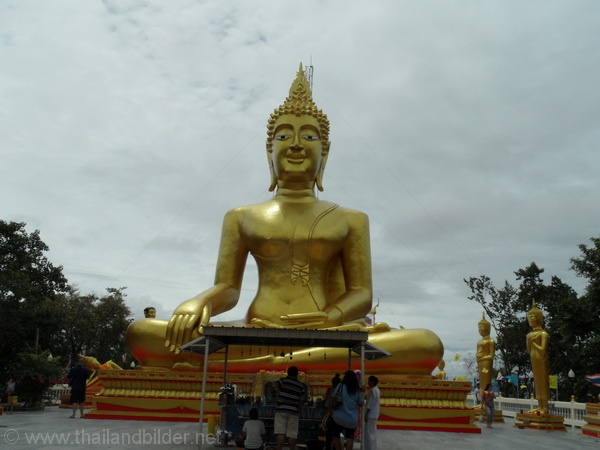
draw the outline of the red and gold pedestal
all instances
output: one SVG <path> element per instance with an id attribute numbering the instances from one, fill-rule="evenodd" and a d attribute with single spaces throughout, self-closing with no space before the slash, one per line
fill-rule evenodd
<path id="1" fill-rule="evenodd" d="M 104 370 L 99 373 L 104 388 L 93 397 L 92 410 L 85 415 L 85 419 L 99 419 L 181 421 L 198 422 L 199 418 L 202 372 L 152 371 L 135 370 L 119 371 Z M 206 417 L 219 414 L 218 398 L 223 378 L 223 374 L 209 374 L 207 380 L 205 404 Z M 230 375 L 227 380 L 242 386 L 252 382 L 254 375 Z"/>
<path id="2" fill-rule="evenodd" d="M 198 422 L 199 416 L 202 374 L 198 372 L 154 371 L 124 371 L 102 370 L 99 374 L 103 387 L 93 398 L 92 410 L 84 416 L 89 419 L 118 419 L 183 421 Z M 465 399 L 471 388 L 471 383 L 459 381 L 443 381 L 435 379 L 407 379 L 396 376 L 382 377 L 379 383 L 381 394 L 380 417 L 378 423 L 378 428 L 471 433 L 481 433 L 480 428 L 474 424 L 474 410 L 466 404 Z M 265 384 L 286 375 L 281 372 L 261 372 L 251 374 L 227 374 L 227 381 L 237 386 L 238 395 L 263 398 Z M 205 406 L 206 417 L 219 414 L 218 398 L 223 381 L 223 373 L 210 373 L 207 379 Z M 309 384 L 311 398 L 323 397 L 332 377 L 321 375 L 301 374 L 300 380 Z"/>
<path id="3" fill-rule="evenodd" d="M 583 434 L 595 437 L 600 437 L 600 403 L 586 403 L 586 412 L 588 413 L 584 416 L 584 420 L 588 423 L 582 427 L 582 432 Z"/>
<path id="4" fill-rule="evenodd" d="M 397 377 L 381 377 L 379 385 L 381 392 L 381 403 L 378 427 L 385 429 L 402 429 L 428 431 L 438 431 L 468 433 L 481 433 L 481 429 L 474 423 L 475 412 L 466 402 L 466 397 L 471 389 L 471 384 L 463 381 L 424 380 L 404 379 Z"/>
<path id="5" fill-rule="evenodd" d="M 202 372 L 164 371 L 147 371 L 143 370 L 125 371 L 102 370 L 99 374 L 103 384 L 103 389 L 93 397 L 92 410 L 86 414 L 84 418 L 97 419 L 182 421 L 196 422 L 199 420 L 202 385 Z M 227 374 L 227 381 L 236 386 L 238 396 L 262 398 L 265 384 L 286 375 L 282 372 L 262 372 L 251 374 Z M 222 373 L 209 373 L 207 377 L 205 403 L 205 421 L 211 416 L 220 416 L 219 399 L 224 378 Z M 299 377 L 301 381 L 311 383 L 304 374 Z"/>
<path id="6" fill-rule="evenodd" d="M 436 379 L 414 379 L 393 375 L 385 376 L 378 376 L 380 393 L 380 416 L 378 422 L 378 428 L 385 429 L 398 429 L 432 431 L 440 431 L 466 433 L 481 433 L 481 429 L 473 423 L 475 415 L 474 410 L 466 402 L 466 397 L 472 388 L 470 382 L 458 381 L 444 381 Z M 311 388 L 311 397 L 323 397 L 330 384 L 330 376 L 308 374 L 307 379 Z"/>
<path id="7" fill-rule="evenodd" d="M 514 426 L 521 429 L 525 428 L 529 428 L 548 431 L 566 431 L 564 423 L 564 417 L 548 414 L 520 413 L 516 415 L 515 425 Z"/>

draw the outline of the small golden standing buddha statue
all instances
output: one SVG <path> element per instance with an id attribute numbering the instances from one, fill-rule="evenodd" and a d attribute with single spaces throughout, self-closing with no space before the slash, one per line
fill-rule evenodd
<path id="1" fill-rule="evenodd" d="M 533 304 L 527 315 L 529 324 L 532 328 L 531 332 L 527 334 L 526 341 L 526 349 L 530 356 L 535 386 L 535 394 L 539 407 L 529 412 L 532 413 L 548 414 L 548 403 L 550 391 L 549 384 L 549 360 L 548 355 L 549 335 L 543 328 L 544 317 L 542 312 L 536 305 L 534 300 Z"/>
<path id="2" fill-rule="evenodd" d="M 478 331 L 482 339 L 478 341 L 477 346 L 476 359 L 478 368 L 479 382 L 479 390 L 480 398 L 483 398 L 483 393 L 486 386 L 491 383 L 495 350 L 495 342 L 490 336 L 491 326 L 490 322 L 485 318 L 484 312 L 482 315 L 482 319 L 478 324 Z"/>

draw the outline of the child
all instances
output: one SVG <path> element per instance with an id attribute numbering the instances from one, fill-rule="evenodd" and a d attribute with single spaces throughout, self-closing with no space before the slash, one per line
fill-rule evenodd
<path id="1" fill-rule="evenodd" d="M 243 424 L 242 432 L 244 436 L 244 446 L 246 450 L 254 450 L 263 448 L 263 441 L 266 434 L 266 430 L 263 422 L 258 419 L 258 411 L 256 408 L 252 408 L 249 413 L 249 419 Z"/>

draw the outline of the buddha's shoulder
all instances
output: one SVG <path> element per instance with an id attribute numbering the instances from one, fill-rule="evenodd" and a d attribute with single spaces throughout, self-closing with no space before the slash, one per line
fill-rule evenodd
<path id="1" fill-rule="evenodd" d="M 239 206 L 229 210 L 225 215 L 224 221 L 237 221 L 253 217 L 259 217 L 264 216 L 265 211 L 267 211 L 274 206 L 273 202 L 271 200 L 265 202 L 254 204 Z"/>
<path id="2" fill-rule="evenodd" d="M 313 209 L 317 214 L 323 214 L 340 219 L 344 218 L 349 221 L 354 222 L 368 222 L 368 216 L 363 212 L 349 208 L 343 207 L 333 202 L 323 200 L 319 200 L 309 205 L 309 209 Z M 275 198 L 264 202 L 237 207 L 232 209 L 227 212 L 226 217 L 233 218 L 240 218 L 258 215 L 263 217 L 265 212 L 270 210 L 279 209 L 280 204 Z"/>
<path id="3" fill-rule="evenodd" d="M 356 218 L 361 220 L 365 219 L 368 220 L 368 215 L 365 213 L 361 211 L 349 208 L 343 207 L 338 205 L 338 208 L 336 208 L 340 213 L 346 216 Z"/>
<path id="4" fill-rule="evenodd" d="M 344 207 L 337 205 L 339 206 L 332 211 L 332 218 L 336 221 L 344 221 L 352 228 L 358 228 L 362 229 L 366 226 L 367 228 L 369 220 L 366 213 L 353 209 Z"/>
<path id="5" fill-rule="evenodd" d="M 269 200 L 264 202 L 254 204 L 239 206 L 229 210 L 226 214 L 226 216 L 242 216 L 260 213 L 273 207 L 275 202 L 273 200 Z"/>

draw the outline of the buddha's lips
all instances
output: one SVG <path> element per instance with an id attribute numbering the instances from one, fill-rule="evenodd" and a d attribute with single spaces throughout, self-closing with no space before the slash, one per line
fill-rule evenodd
<path id="1" fill-rule="evenodd" d="M 288 155 L 287 158 L 288 162 L 294 164 L 301 164 L 305 159 L 305 157 L 301 155 Z"/>

